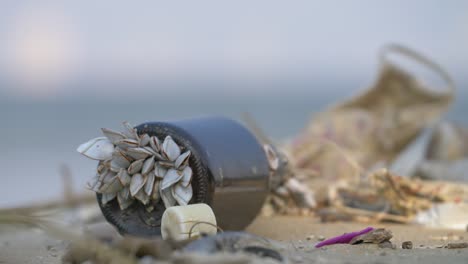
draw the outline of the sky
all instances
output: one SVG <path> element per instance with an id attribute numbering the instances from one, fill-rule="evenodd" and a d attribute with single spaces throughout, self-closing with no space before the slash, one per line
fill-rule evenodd
<path id="1" fill-rule="evenodd" d="M 379 49 L 387 43 L 401 43 L 428 55 L 447 69 L 459 84 L 466 84 L 465 69 L 468 63 L 468 1 L 406 1 L 402 0 L 386 1 L 362 0 L 358 1 L 139 1 L 1 1 L 0 6 L 0 95 L 3 99 L 48 100 L 66 100 L 72 98 L 135 98 L 156 93 L 178 94 L 182 92 L 218 92 L 235 95 L 260 94 L 267 92 L 323 92 L 321 85 L 299 86 L 290 84 L 285 91 L 284 87 L 258 84 L 278 79 L 314 81 L 335 79 L 340 80 L 358 79 L 364 84 L 372 81 L 376 74 L 378 63 L 376 56 Z M 203 84 L 220 81 L 237 84 L 229 86 Z M 345 89 L 356 89 L 361 87 L 333 87 L 336 92 Z"/>

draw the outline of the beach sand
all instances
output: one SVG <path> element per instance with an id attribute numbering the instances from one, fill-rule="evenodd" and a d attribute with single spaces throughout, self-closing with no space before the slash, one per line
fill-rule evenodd
<path id="1" fill-rule="evenodd" d="M 259 217 L 247 228 L 248 232 L 273 239 L 279 241 L 280 252 L 289 258 L 290 263 L 468 263 L 468 248 L 462 249 L 455 249 L 439 248 L 450 242 L 468 242 L 468 233 L 460 231 L 441 230 L 429 229 L 417 226 L 388 224 L 368 225 L 357 223 L 321 223 L 311 217 L 274 216 L 276 217 Z M 49 237 L 40 230 L 22 230 L 15 232 L 3 232 L 0 236 L 0 263 L 62 263 L 61 259 L 69 243 Z M 334 245 L 318 249 L 314 247 L 320 237 L 327 238 L 349 232 L 360 230 L 368 226 L 381 227 L 392 231 L 394 235 L 391 241 L 396 245 L 398 249 L 383 249 L 374 244 L 348 245 Z M 401 249 L 402 241 L 413 241 L 413 249 Z"/>

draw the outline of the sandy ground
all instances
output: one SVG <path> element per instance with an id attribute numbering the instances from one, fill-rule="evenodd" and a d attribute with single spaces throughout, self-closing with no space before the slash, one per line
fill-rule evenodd
<path id="1" fill-rule="evenodd" d="M 330 223 L 322 224 L 309 217 L 287 217 L 279 216 L 270 218 L 262 217 L 258 218 L 248 227 L 247 231 L 259 235 L 280 241 L 280 251 L 290 259 L 290 263 L 445 263 L 468 263 L 468 249 L 456 249 L 436 248 L 446 245 L 450 240 L 445 241 L 440 238 L 448 235 L 455 242 L 468 242 L 468 232 L 456 232 L 445 230 L 437 230 L 405 225 L 391 225 L 381 224 L 373 226 L 386 228 L 392 231 L 394 235 L 392 242 L 397 245 L 398 249 L 382 249 L 375 245 L 335 245 L 318 249 L 313 248 L 321 236 L 327 238 L 347 232 L 357 231 L 368 226 L 356 223 Z M 37 231 L 4 232 L 0 234 L 0 263 L 61 263 L 61 258 L 66 248 L 67 243 L 46 236 L 42 231 Z M 409 250 L 401 249 L 401 243 L 408 240 L 413 242 L 414 249 Z"/>

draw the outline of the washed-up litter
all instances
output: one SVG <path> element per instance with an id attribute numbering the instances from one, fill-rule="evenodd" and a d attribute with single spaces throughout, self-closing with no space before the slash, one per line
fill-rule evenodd
<path id="1" fill-rule="evenodd" d="M 365 243 L 377 244 L 380 245 L 387 242 L 390 242 L 390 246 L 393 247 L 393 244 L 391 244 L 390 239 L 393 237 L 392 232 L 386 229 L 380 228 L 367 227 L 363 230 L 344 234 L 339 236 L 324 240 L 316 245 L 315 247 L 318 248 L 325 246 L 328 246 L 336 244 L 351 244 L 353 245 Z M 385 247 L 385 245 L 382 246 Z"/>
<path id="2" fill-rule="evenodd" d="M 455 86 L 451 78 L 440 66 L 414 51 L 398 45 L 392 45 L 385 48 L 381 57 L 381 68 L 376 83 L 366 92 L 354 98 L 338 104 L 314 116 L 303 132 L 283 147 L 291 164 L 293 176 L 273 191 L 266 208 L 271 207 L 276 213 L 285 214 L 296 213 L 292 208 L 305 208 L 321 217 L 322 221 L 334 221 L 338 220 L 367 222 L 386 221 L 405 223 L 417 223 L 429 226 L 459 229 L 468 225 L 467 210 L 462 209 L 468 202 L 468 133 L 468 129 L 441 120 L 455 97 Z M 398 54 L 413 60 L 427 67 L 439 76 L 445 83 L 443 89 L 429 86 L 390 60 L 391 54 Z M 298 195 L 293 195 L 286 189 L 286 183 L 293 180 L 304 187 L 295 189 L 314 203 L 296 203 Z M 443 210 L 455 204 L 451 210 Z"/>
<path id="3" fill-rule="evenodd" d="M 332 238 L 323 241 L 317 244 L 315 247 L 318 248 L 325 246 L 336 244 L 347 244 L 351 242 L 355 237 L 365 234 L 375 229 L 371 227 L 369 227 L 359 231 L 350 233 L 346 233 L 342 235 Z"/>

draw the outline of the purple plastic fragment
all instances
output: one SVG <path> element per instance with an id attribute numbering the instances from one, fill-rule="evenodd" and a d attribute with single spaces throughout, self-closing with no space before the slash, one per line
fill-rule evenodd
<path id="1" fill-rule="evenodd" d="M 375 229 L 372 227 L 368 227 L 360 231 L 348 233 L 335 237 L 325 240 L 317 244 L 315 247 L 318 248 L 329 245 L 338 244 L 346 244 L 350 242 L 353 238 L 357 236 L 362 235 L 371 231 Z"/>

